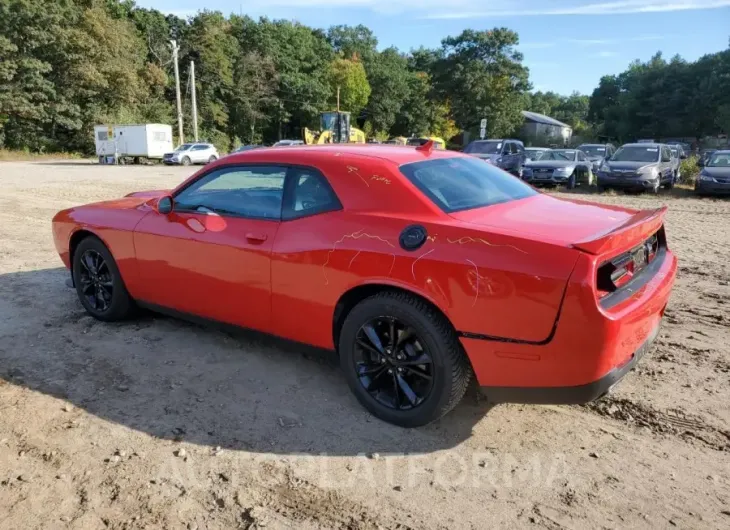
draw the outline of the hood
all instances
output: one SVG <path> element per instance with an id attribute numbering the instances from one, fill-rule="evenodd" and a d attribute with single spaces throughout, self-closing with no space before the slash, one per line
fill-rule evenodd
<path id="1" fill-rule="evenodd" d="M 482 226 L 513 234 L 570 247 L 575 242 L 587 240 L 598 234 L 604 234 L 619 227 L 636 214 L 637 210 L 609 205 L 597 204 L 584 201 L 557 198 L 543 193 L 528 198 L 475 209 L 452 213 L 451 216 L 463 222 Z"/>
<path id="2" fill-rule="evenodd" d="M 595 162 L 603 160 L 605 157 L 606 156 L 598 155 L 590 155 L 586 154 L 586 158 L 590 161 Z"/>
<path id="3" fill-rule="evenodd" d="M 702 173 L 714 177 L 730 177 L 730 167 L 705 167 L 702 169 Z"/>
<path id="4" fill-rule="evenodd" d="M 129 193 L 124 197 L 130 197 L 147 198 L 145 199 L 154 198 L 159 198 L 171 194 L 171 190 L 148 190 L 146 191 L 142 191 Z"/>
<path id="5" fill-rule="evenodd" d="M 545 160 L 533 160 L 535 161 L 530 161 L 524 164 L 525 167 L 534 168 L 560 168 L 565 167 L 574 166 L 578 163 L 574 161 Z"/>
<path id="6" fill-rule="evenodd" d="M 658 162 L 639 162 L 629 161 L 621 162 L 607 161 L 607 163 L 612 170 L 633 170 L 635 171 L 642 168 L 654 166 L 658 164 Z"/>

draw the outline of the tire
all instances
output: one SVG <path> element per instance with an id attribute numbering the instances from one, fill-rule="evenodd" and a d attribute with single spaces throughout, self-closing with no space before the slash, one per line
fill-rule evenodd
<path id="1" fill-rule="evenodd" d="M 670 180 L 665 185 L 664 183 L 664 188 L 668 190 L 674 189 L 674 185 L 677 179 L 677 175 L 673 173 Z"/>
<path id="2" fill-rule="evenodd" d="M 99 156 L 98 159 L 99 164 L 104 164 L 105 160 L 104 161 L 104 156 Z"/>
<path id="3" fill-rule="evenodd" d="M 608 187 L 597 184 L 597 191 L 598 193 L 602 193 L 608 191 L 609 189 Z"/>
<path id="4" fill-rule="evenodd" d="M 217 159 L 218 158 L 214 155 L 211 155 L 207 163 L 212 163 L 216 161 Z"/>
<path id="5" fill-rule="evenodd" d="M 191 161 L 189 157 L 185 156 L 186 157 L 183 157 L 181 161 L 181 165 L 186 166 L 187 166 L 191 165 Z"/>
<path id="6" fill-rule="evenodd" d="M 90 315 L 99 320 L 108 322 L 121 320 L 129 316 L 133 308 L 133 302 L 124 284 L 114 258 L 102 241 L 92 235 L 82 240 L 75 249 L 72 259 L 74 284 L 81 304 Z M 97 269 L 97 274 L 93 275 L 94 264 Z M 99 256 L 104 261 L 102 266 L 98 260 Z"/>
<path id="7" fill-rule="evenodd" d="M 575 188 L 577 183 L 577 175 L 575 170 L 572 175 L 569 178 L 567 184 L 567 189 L 571 189 L 571 190 Z"/>
<path id="8" fill-rule="evenodd" d="M 403 427 L 416 427 L 425 425 L 438 419 L 454 408 L 463 397 L 471 377 L 471 366 L 452 327 L 446 318 L 425 302 L 407 293 L 387 291 L 372 296 L 362 301 L 351 310 L 340 329 L 339 349 L 340 361 L 348 384 L 358 400 L 370 413 L 382 420 Z M 396 346 L 388 358 L 397 364 L 396 357 L 401 358 L 399 351 L 407 352 L 402 355 L 405 359 L 430 358 L 430 364 L 419 364 L 418 370 L 404 369 L 418 373 L 430 370 L 430 378 L 423 383 L 420 378 L 406 373 L 399 375 L 392 372 L 401 370 L 395 363 L 390 371 L 390 361 L 384 366 L 387 372 L 382 372 L 371 379 L 361 371 L 369 366 L 361 361 L 366 357 L 377 358 L 374 348 L 364 349 L 357 341 L 364 331 L 373 321 L 388 322 L 394 321 L 405 326 L 405 330 L 396 333 L 397 343 L 401 341 L 406 329 L 412 329 L 413 337 L 403 341 L 406 349 L 400 351 Z M 415 396 L 420 383 L 429 385 L 428 391 L 420 396 L 421 400 L 414 404 L 397 380 L 412 377 L 406 388 Z M 390 404 L 384 404 L 382 394 L 387 393 L 387 388 L 402 396 Z M 378 377 L 382 377 L 375 396 L 365 386 L 367 380 L 371 386 Z M 405 409 L 395 407 L 404 397 L 408 400 Z M 371 365 L 379 369 L 377 361 L 370 360 Z M 386 356 L 382 354 L 380 362 L 386 364 Z M 413 348 L 423 348 L 419 353 Z"/>

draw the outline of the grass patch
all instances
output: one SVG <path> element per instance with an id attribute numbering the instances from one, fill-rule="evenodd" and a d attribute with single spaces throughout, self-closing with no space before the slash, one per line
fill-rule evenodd
<path id="1" fill-rule="evenodd" d="M 78 153 L 34 153 L 29 151 L 19 150 L 12 150 L 0 149 L 0 161 L 25 161 L 44 160 L 65 159 L 69 160 L 86 158 L 84 156 Z"/>

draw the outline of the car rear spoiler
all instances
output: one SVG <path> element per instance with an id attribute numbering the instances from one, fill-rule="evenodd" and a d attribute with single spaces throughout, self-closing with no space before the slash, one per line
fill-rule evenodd
<path id="1" fill-rule="evenodd" d="M 664 207 L 651 210 L 642 210 L 634 215 L 621 225 L 602 233 L 596 234 L 585 240 L 573 243 L 572 247 L 585 252 L 596 255 L 608 253 L 617 249 L 629 247 L 634 244 L 638 244 L 647 239 L 661 228 L 668 207 Z"/>

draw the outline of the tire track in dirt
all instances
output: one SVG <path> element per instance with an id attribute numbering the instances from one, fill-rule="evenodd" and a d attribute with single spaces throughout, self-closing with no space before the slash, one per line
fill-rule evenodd
<path id="1" fill-rule="evenodd" d="M 674 436 L 688 442 L 695 440 L 714 450 L 725 452 L 730 452 L 730 431 L 709 424 L 698 416 L 687 414 L 677 409 L 663 412 L 643 403 L 638 403 L 626 398 L 607 396 L 600 400 L 584 405 L 583 408 L 601 416 L 614 419 L 636 427 L 646 427 L 656 434 Z"/>

